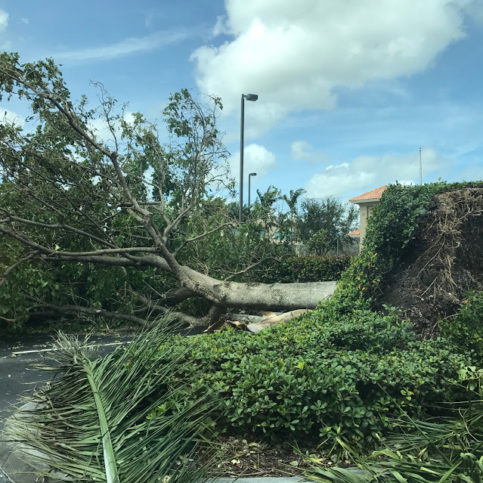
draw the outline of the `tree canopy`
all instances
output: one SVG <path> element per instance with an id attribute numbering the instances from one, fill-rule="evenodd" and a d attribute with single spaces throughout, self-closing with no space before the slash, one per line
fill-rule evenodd
<path id="1" fill-rule="evenodd" d="M 298 221 L 298 230 L 301 241 L 308 243 L 310 249 L 317 254 L 326 254 L 329 250 L 336 251 L 342 247 L 350 244 L 353 240 L 347 234 L 354 229 L 354 225 L 358 218 L 358 213 L 356 208 L 352 205 L 348 206 L 332 197 L 328 197 L 322 200 L 316 199 L 308 199 L 303 201 L 300 217 Z"/>

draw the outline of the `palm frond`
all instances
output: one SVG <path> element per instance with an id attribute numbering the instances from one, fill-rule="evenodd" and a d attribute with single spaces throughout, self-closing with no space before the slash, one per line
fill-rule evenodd
<path id="1" fill-rule="evenodd" d="M 127 348 L 120 348 L 104 358 L 95 360 L 84 347 L 86 343 L 59 334 L 53 368 L 61 373 L 46 386 L 36 391 L 31 399 L 35 410 L 21 411 L 9 426 L 10 439 L 19 441 L 33 463 L 37 463 L 37 471 L 47 473 L 54 471 L 78 481 L 134 482 L 149 482 L 169 478 L 170 482 L 202 481 L 204 468 L 195 465 L 194 458 L 198 437 L 206 427 L 206 422 L 215 406 L 209 395 L 191 404 L 183 404 L 181 395 L 182 387 L 170 387 L 167 383 L 168 376 L 187 355 L 181 351 L 165 359 L 170 361 L 161 367 L 152 367 L 153 355 L 161 350 L 169 350 L 169 336 L 161 329 L 155 329 L 140 336 Z M 181 403 L 174 408 L 171 402 L 178 399 Z"/>
<path id="2" fill-rule="evenodd" d="M 311 481 L 315 481 L 323 483 L 366 483 L 372 475 L 366 471 L 353 468 L 320 468 L 313 468 L 308 475 Z"/>
<path id="3" fill-rule="evenodd" d="M 350 471 L 338 468 L 323 468 L 314 466 L 308 470 L 306 476 L 316 481 L 339 483 L 353 483 L 382 481 L 387 482 L 412 482 L 431 483 L 456 482 L 481 483 L 483 478 L 483 400 L 475 398 L 471 401 L 466 401 L 463 407 L 456 408 L 452 415 L 420 421 L 407 417 L 395 421 L 395 426 L 398 430 L 384 439 L 384 449 L 375 451 L 369 456 L 351 454 L 361 472 Z"/>

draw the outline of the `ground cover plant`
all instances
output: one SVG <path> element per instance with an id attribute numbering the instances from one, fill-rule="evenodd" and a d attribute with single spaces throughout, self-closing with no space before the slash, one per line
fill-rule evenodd
<path id="1" fill-rule="evenodd" d="M 364 249 L 345 272 L 333 298 L 322 303 L 315 312 L 298 320 L 265 331 L 256 337 L 231 331 L 190 340 L 190 370 L 180 368 L 180 375 L 200 390 L 205 384 L 216 392 L 223 402 L 221 415 L 217 422 L 219 430 L 277 440 L 318 441 L 328 450 L 347 452 L 378 446 L 382 437 L 400 424 L 400 417 L 425 421 L 429 416 L 443 423 L 449 416 L 444 404 L 474 398 L 473 387 L 460 385 L 470 367 L 478 371 L 478 345 L 481 339 L 481 292 L 472 293 L 462 300 L 460 311 L 441 322 L 444 337 L 423 340 L 411 321 L 405 321 L 400 310 L 384 306 L 383 314 L 375 310 L 383 303 L 383 285 L 394 274 L 408 253 L 415 250 L 415 242 L 437 203 L 442 193 L 468 200 L 468 222 L 460 230 L 474 235 L 475 218 L 479 215 L 478 201 L 481 191 L 481 183 L 449 185 L 438 183 L 420 187 L 391 186 L 371 219 Z M 476 238 L 464 238 L 472 251 Z M 475 446 L 476 460 L 482 455 Z M 477 286 L 479 278 L 472 278 Z"/>
<path id="2" fill-rule="evenodd" d="M 471 291 L 466 297 L 457 313 L 451 318 L 441 322 L 441 327 L 443 335 L 451 341 L 460 352 L 469 352 L 474 361 L 479 367 L 483 367 L 483 329 L 482 325 L 483 307 L 483 292 Z"/>

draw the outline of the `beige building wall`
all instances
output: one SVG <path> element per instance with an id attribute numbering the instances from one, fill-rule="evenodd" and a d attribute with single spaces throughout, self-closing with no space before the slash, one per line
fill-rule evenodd
<path id="1" fill-rule="evenodd" d="M 367 226 L 368 219 L 370 215 L 372 209 L 379 201 L 373 201 L 371 202 L 363 203 L 359 203 L 360 213 L 360 249 L 362 248 Z"/>
<path id="2" fill-rule="evenodd" d="M 368 219 L 374 206 L 378 203 L 384 191 L 386 190 L 387 186 L 382 186 L 365 193 L 364 193 L 349 200 L 350 202 L 358 205 L 359 207 L 360 218 L 359 239 L 359 250 L 362 248 L 366 231 Z M 356 236 L 356 234 L 351 236 Z"/>

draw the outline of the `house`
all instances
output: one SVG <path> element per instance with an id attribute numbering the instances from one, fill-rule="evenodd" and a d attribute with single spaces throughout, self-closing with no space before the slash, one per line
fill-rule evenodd
<path id="1" fill-rule="evenodd" d="M 357 196 L 348 200 L 352 203 L 359 205 L 360 219 L 360 228 L 349 233 L 348 235 L 355 239 L 359 239 L 359 249 L 362 248 L 363 241 L 365 234 L 367 225 L 367 221 L 371 213 L 371 211 L 379 201 L 384 191 L 386 190 L 387 186 L 382 186 Z"/>

